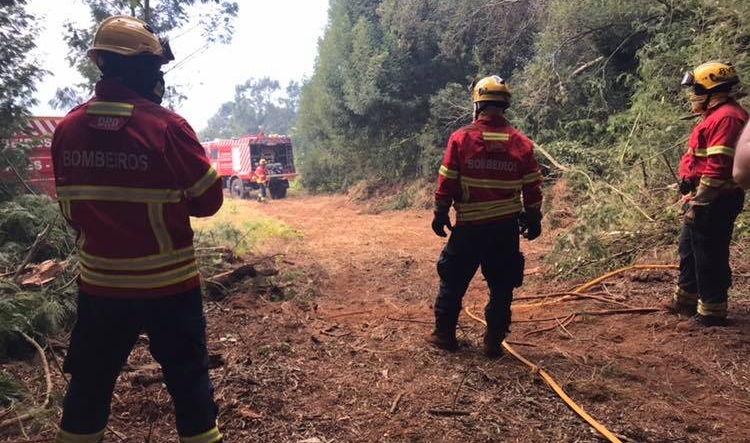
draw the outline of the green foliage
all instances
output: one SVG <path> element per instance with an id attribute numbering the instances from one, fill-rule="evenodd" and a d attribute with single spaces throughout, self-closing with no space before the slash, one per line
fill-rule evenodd
<path id="1" fill-rule="evenodd" d="M 301 234 L 289 226 L 277 220 L 266 217 L 249 207 L 245 201 L 227 201 L 217 214 L 210 218 L 192 219 L 191 223 L 195 232 L 195 238 L 196 248 L 211 248 L 218 246 L 231 249 L 235 255 L 239 256 L 250 252 L 261 243 L 273 238 L 291 239 L 298 238 Z"/>
<path id="2" fill-rule="evenodd" d="M 38 235 L 46 231 L 44 239 L 39 245 L 31 259 L 31 264 L 50 259 L 59 261 L 69 259 L 73 253 L 74 243 L 60 214 L 58 206 L 46 196 L 24 195 L 13 200 L 0 204 L 0 268 L 7 277 L 0 279 L 0 359 L 5 357 L 23 341 L 16 331 L 22 331 L 32 335 L 53 335 L 65 330 L 71 325 L 75 309 L 74 287 L 70 284 L 75 277 L 76 262 L 70 260 L 68 271 L 46 286 L 34 289 L 21 288 L 10 279 L 21 264 Z"/>
<path id="3" fill-rule="evenodd" d="M 26 252 L 38 235 L 48 227 L 46 239 L 37 250 L 36 255 L 32 257 L 32 262 L 39 262 L 49 259 L 65 259 L 73 252 L 74 242 L 60 213 L 58 205 L 50 200 L 48 196 L 22 195 L 11 201 L 0 204 L 0 268 L 11 269 L 22 261 Z"/>
<path id="4" fill-rule="evenodd" d="M 40 63 L 28 55 L 36 46 L 35 38 L 39 32 L 34 22 L 34 17 L 25 11 L 27 2 L 23 0 L 7 2 L 0 2 L 0 33 L 2 40 L 0 47 L 0 172 L 0 201 L 7 200 L 18 193 L 21 186 L 18 176 L 23 177 L 28 163 L 28 152 L 33 147 L 31 143 L 15 141 L 11 138 L 26 126 L 29 108 L 37 103 L 33 97 L 37 83 L 47 72 L 39 68 Z"/>
<path id="5" fill-rule="evenodd" d="M 294 81 L 290 82 L 286 88 L 286 95 L 278 97 L 278 93 L 280 89 L 279 82 L 266 77 L 259 80 L 249 79 L 242 85 L 236 86 L 234 100 L 221 105 L 219 111 L 210 118 L 206 129 L 201 132 L 202 139 L 228 138 L 260 132 L 282 134 L 290 134 L 297 118 L 297 111 L 301 90 L 300 84 Z"/>
<path id="6" fill-rule="evenodd" d="M 0 34 L 2 38 L 0 49 L 0 142 L 5 141 L 22 127 L 29 108 L 36 103 L 33 96 L 36 89 L 35 84 L 47 72 L 39 68 L 39 63 L 27 54 L 36 47 L 35 39 L 38 32 L 33 16 L 25 12 L 26 0 L 16 0 L 8 2 L 0 2 Z M 5 144 L 0 143 L 0 147 Z"/>
<path id="7" fill-rule="evenodd" d="M 70 48 L 68 59 L 70 65 L 76 68 L 85 80 L 81 83 L 59 88 L 50 104 L 59 109 L 69 108 L 84 101 L 93 94 L 93 88 L 100 75 L 98 69 L 87 59 L 86 52 L 91 45 L 98 24 L 111 15 L 125 14 L 140 18 L 149 23 L 158 35 L 165 35 L 187 24 L 192 11 L 199 11 L 197 25 L 207 43 L 230 43 L 234 30 L 233 21 L 239 10 L 239 2 L 224 0 L 153 0 L 144 2 L 125 0 L 84 0 L 90 9 L 94 24 L 88 28 L 77 28 L 70 22 L 66 23 L 67 33 L 63 38 Z M 176 87 L 168 86 L 165 95 L 166 103 L 176 104 L 185 97 Z M 175 54 L 177 59 L 168 69 L 176 69 L 181 64 L 186 62 L 190 55 Z"/>
<path id="8" fill-rule="evenodd" d="M 6 407 L 23 397 L 23 391 L 21 386 L 14 380 L 8 377 L 4 374 L 0 373 L 0 406 Z"/>

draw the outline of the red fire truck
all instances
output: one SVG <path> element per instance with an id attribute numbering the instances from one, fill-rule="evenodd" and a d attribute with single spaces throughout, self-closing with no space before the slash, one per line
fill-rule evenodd
<path id="1" fill-rule="evenodd" d="M 297 176 L 294 164 L 293 151 L 290 136 L 259 133 L 228 139 L 219 139 L 202 143 L 213 166 L 222 178 L 224 188 L 229 190 L 231 195 L 238 198 L 244 198 L 249 196 L 250 192 L 259 189 L 254 172 L 261 158 L 266 160 L 266 170 L 270 180 L 268 187 L 271 198 L 276 199 L 286 198 L 289 181 Z"/>
<path id="2" fill-rule="evenodd" d="M 27 185 L 35 192 L 49 195 L 53 198 L 56 198 L 53 167 L 50 148 L 53 133 L 56 126 L 62 117 L 39 116 L 30 118 L 29 125 L 27 129 L 14 135 L 10 142 L 14 144 L 26 144 L 33 147 L 29 156 L 28 173 L 24 179 Z M 8 178 L 10 173 L 16 175 L 5 169 L 3 175 Z"/>

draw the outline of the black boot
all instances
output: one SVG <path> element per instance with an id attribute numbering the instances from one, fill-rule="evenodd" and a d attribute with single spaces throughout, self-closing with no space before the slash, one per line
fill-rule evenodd
<path id="1" fill-rule="evenodd" d="M 436 318 L 434 331 L 424 339 L 429 343 L 437 348 L 453 352 L 458 349 L 458 344 L 456 336 L 456 330 L 458 317 L 458 313 L 454 312 L 446 312 L 440 309 L 436 309 Z"/>
<path id="2" fill-rule="evenodd" d="M 490 292 L 490 300 L 485 308 L 485 318 L 487 325 L 483 340 L 485 355 L 490 358 L 497 358 L 504 355 L 502 343 L 506 336 L 510 332 L 509 328 L 511 321 L 511 310 L 510 305 L 512 298 L 512 294 Z"/>
<path id="3" fill-rule="evenodd" d="M 458 350 L 458 344 L 455 333 L 455 330 L 451 331 L 442 331 L 436 328 L 432 333 L 425 337 L 425 340 L 432 345 L 440 349 L 446 350 L 452 352 Z"/>
<path id="4" fill-rule="evenodd" d="M 504 354 L 502 343 L 505 337 L 505 332 L 498 331 L 487 328 L 484 335 L 483 341 L 484 347 L 484 351 L 485 355 L 489 358 L 498 358 L 503 356 Z"/>

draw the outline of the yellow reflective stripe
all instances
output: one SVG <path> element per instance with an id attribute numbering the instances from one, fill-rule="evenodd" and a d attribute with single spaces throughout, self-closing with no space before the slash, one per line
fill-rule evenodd
<path id="1" fill-rule="evenodd" d="M 489 201 L 475 202 L 456 202 L 455 207 L 457 211 L 466 212 L 490 209 L 502 206 L 514 205 L 520 201 L 519 196 L 515 196 L 506 199 L 502 199 Z"/>
<path id="2" fill-rule="evenodd" d="M 728 306 L 728 302 L 718 303 L 708 303 L 698 300 L 697 311 L 700 315 L 717 317 L 724 318 L 727 316 Z"/>
<path id="3" fill-rule="evenodd" d="M 691 306 L 695 306 L 698 301 L 698 293 L 689 293 L 678 287 L 677 287 L 673 295 L 673 300 L 678 303 L 685 305 Z"/>
<path id="4" fill-rule="evenodd" d="M 510 138 L 510 134 L 506 133 L 484 132 L 482 134 L 483 140 L 488 141 L 508 141 Z"/>
<path id="5" fill-rule="evenodd" d="M 697 157 L 706 157 L 708 156 L 707 149 L 694 149 L 696 150 L 692 150 L 694 156 Z"/>
<path id="6" fill-rule="evenodd" d="M 81 273 L 80 276 L 83 281 L 90 284 L 105 287 L 137 289 L 156 288 L 172 285 L 182 282 L 198 275 L 197 265 L 194 261 L 184 266 L 172 270 L 156 273 L 140 275 L 106 274 L 93 271 L 81 264 L 80 269 Z"/>
<path id="7" fill-rule="evenodd" d="M 518 190 L 522 185 L 522 180 L 505 180 L 483 179 L 467 177 L 465 175 L 461 177 L 461 181 L 469 186 L 482 188 L 497 189 L 507 189 Z"/>
<path id="8" fill-rule="evenodd" d="M 125 271 L 140 271 L 160 268 L 180 263 L 195 257 L 195 252 L 193 246 L 165 253 L 133 258 L 118 259 L 101 257 L 79 251 L 79 259 L 82 264 L 89 268 L 95 269 Z"/>
<path id="9" fill-rule="evenodd" d="M 721 187 L 725 185 L 728 181 L 729 180 L 711 178 L 711 177 L 702 176 L 700 180 L 700 185 L 702 185 L 712 187 Z"/>
<path id="10" fill-rule="evenodd" d="M 218 428 L 215 427 L 210 430 L 204 433 L 195 436 L 187 437 L 180 437 L 180 443 L 215 443 L 220 441 L 223 437 Z"/>
<path id="11" fill-rule="evenodd" d="M 135 188 L 112 186 L 74 186 L 62 186 L 57 188 L 58 200 L 90 200 L 113 201 L 147 203 L 151 202 L 162 203 L 178 203 L 182 198 L 182 192 L 171 189 L 157 189 Z"/>
<path id="12" fill-rule="evenodd" d="M 463 202 L 467 202 L 470 198 L 470 192 L 469 185 L 465 183 L 461 182 L 459 182 L 462 192 L 461 198 Z"/>
<path id="13" fill-rule="evenodd" d="M 148 203 L 148 214 L 150 223 L 155 237 L 159 245 L 160 251 L 162 253 L 166 253 L 171 251 L 174 249 L 171 237 L 166 227 L 166 224 L 164 218 L 163 204 L 159 203 Z"/>
<path id="14" fill-rule="evenodd" d="M 524 175 L 522 180 L 523 184 L 526 184 L 533 183 L 542 179 L 542 175 L 541 172 L 535 172 Z"/>
<path id="15" fill-rule="evenodd" d="M 731 147 L 727 146 L 712 146 L 706 149 L 708 156 L 722 154 L 730 157 L 734 157 L 735 153 L 735 149 Z"/>
<path id="16" fill-rule="evenodd" d="M 60 429 L 56 435 L 54 443 L 99 443 L 104 435 L 105 431 L 104 429 L 98 432 L 89 434 L 77 434 L 65 431 Z"/>
<path id="17" fill-rule="evenodd" d="M 474 221 L 499 217 L 500 216 L 512 214 L 520 212 L 522 208 L 520 201 L 519 201 L 512 205 L 506 205 L 498 206 L 497 208 L 480 211 L 474 211 L 466 213 L 461 212 L 457 212 L 457 221 Z"/>
<path id="18" fill-rule="evenodd" d="M 130 117 L 133 114 L 134 105 L 128 103 L 99 101 L 88 104 L 87 114 L 97 115 L 120 116 Z"/>
<path id="19" fill-rule="evenodd" d="M 79 250 L 83 250 L 85 243 L 85 234 L 81 231 L 79 231 L 77 240 L 76 241 L 76 245 Z"/>
<path id="20" fill-rule="evenodd" d="M 448 169 L 445 165 L 441 165 L 439 169 L 439 174 L 449 179 L 457 179 L 458 177 L 458 171 Z"/>
<path id="21" fill-rule="evenodd" d="M 186 190 L 187 196 L 192 197 L 196 197 L 201 195 L 207 190 L 215 183 L 218 178 L 218 174 L 216 170 L 211 166 L 204 176 L 200 179 L 192 186 Z"/>
<path id="22" fill-rule="evenodd" d="M 61 211 L 64 217 L 69 220 L 72 220 L 71 213 L 72 215 L 71 206 L 71 202 L 68 200 L 61 200 L 59 201 L 60 203 Z"/>

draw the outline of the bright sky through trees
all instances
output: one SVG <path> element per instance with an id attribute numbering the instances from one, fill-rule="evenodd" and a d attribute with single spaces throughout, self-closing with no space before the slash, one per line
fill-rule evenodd
<path id="1" fill-rule="evenodd" d="M 169 35 L 178 67 L 166 74 L 166 82 L 179 87 L 188 98 L 177 111 L 187 119 L 196 130 L 202 129 L 211 115 L 216 112 L 221 104 L 234 98 L 234 87 L 250 78 L 270 77 L 285 85 L 291 80 L 301 81 L 303 77 L 311 75 L 317 52 L 317 42 L 322 35 L 327 22 L 328 0 L 242 0 L 235 26 L 236 31 L 231 45 L 214 44 L 206 47 L 197 28 L 189 25 Z M 90 21 L 88 7 L 76 0 L 29 0 L 29 11 L 39 16 L 42 29 L 38 43 L 38 56 L 43 68 L 51 72 L 38 86 L 37 98 L 40 103 L 31 110 L 36 115 L 62 115 L 68 110 L 55 110 L 47 104 L 58 87 L 81 81 L 78 73 L 66 63 L 65 58 L 69 51 L 62 37 L 64 31 L 63 24 L 67 20 L 84 25 Z"/>

